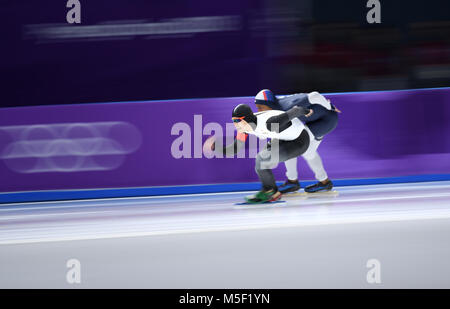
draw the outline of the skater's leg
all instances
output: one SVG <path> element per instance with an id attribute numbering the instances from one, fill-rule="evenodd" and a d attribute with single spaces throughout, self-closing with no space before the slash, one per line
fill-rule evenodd
<path id="1" fill-rule="evenodd" d="M 255 170 L 262 184 L 263 191 L 268 191 L 273 190 L 278 191 L 276 184 L 274 176 L 272 170 L 274 168 L 278 165 L 278 160 L 271 159 L 271 154 L 270 150 L 266 148 L 257 154 L 255 165 Z"/>
<path id="2" fill-rule="evenodd" d="M 286 161 L 285 162 L 286 172 L 286 176 L 288 180 L 294 181 L 298 179 L 297 162 L 297 157 L 295 157 Z"/>
<path id="3" fill-rule="evenodd" d="M 305 192 L 313 193 L 323 191 L 329 191 L 333 188 L 333 184 L 328 178 L 328 176 L 325 170 L 321 159 L 317 151 L 313 153 L 308 153 L 308 156 L 304 157 L 308 165 L 314 173 L 315 177 L 318 181 L 317 183 L 306 187 Z"/>
<path id="4" fill-rule="evenodd" d="M 317 151 L 316 151 L 313 156 L 309 157 L 305 157 L 305 161 L 306 161 L 308 165 L 314 173 L 315 174 L 315 178 L 320 182 L 324 182 L 324 181 L 328 180 L 328 176 L 325 170 L 321 159 Z"/>
<path id="5" fill-rule="evenodd" d="M 300 184 L 298 180 L 297 163 L 297 157 L 295 157 L 286 161 L 285 160 L 286 171 L 286 175 L 287 179 L 279 188 L 280 192 L 284 194 L 285 193 L 295 192 L 299 190 L 301 188 Z"/>
<path id="6" fill-rule="evenodd" d="M 278 164 L 280 162 L 284 162 L 293 158 L 295 158 L 303 154 L 308 148 L 310 142 L 308 133 L 305 130 L 295 141 L 279 141 L 275 143 L 268 144 L 266 148 L 257 155 L 255 165 L 255 170 L 263 186 L 264 190 L 278 190 L 272 171 Z"/>
<path id="7" fill-rule="evenodd" d="M 302 156 L 305 160 L 315 175 L 315 177 L 319 182 L 326 181 L 328 178 L 327 174 L 325 170 L 321 159 L 317 151 L 318 148 L 321 142 L 322 141 L 316 141 L 318 140 L 314 139 L 310 142 L 310 145 L 308 149 Z"/>
<path id="8" fill-rule="evenodd" d="M 262 190 L 256 193 L 255 195 L 247 197 L 246 198 L 247 203 L 262 203 L 275 201 L 279 199 L 281 195 L 276 185 L 274 176 L 271 169 L 278 165 L 278 154 L 274 155 L 270 149 L 270 143 L 269 147 L 267 147 L 257 155 L 255 163 L 255 170 L 262 184 Z"/>
<path id="9" fill-rule="evenodd" d="M 327 191 L 331 190 L 333 186 L 332 182 L 328 178 L 328 176 L 325 170 L 321 159 L 317 151 L 317 149 L 321 142 L 314 139 L 311 143 L 307 151 L 302 155 L 308 165 L 314 173 L 315 177 L 318 181 L 318 183 L 308 186 L 304 189 L 307 192 L 313 193 L 311 192 Z"/>

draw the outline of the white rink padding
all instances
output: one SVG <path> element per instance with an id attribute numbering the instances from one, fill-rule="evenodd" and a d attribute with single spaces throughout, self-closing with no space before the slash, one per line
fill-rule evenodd
<path id="1" fill-rule="evenodd" d="M 296 288 L 319 287 L 450 287 L 450 182 L 431 182 L 403 184 L 344 187 L 336 188 L 340 195 L 309 198 L 289 197 L 285 203 L 266 207 L 235 207 L 250 192 L 174 196 L 12 204 L 0 204 L 0 287 L 75 287 L 65 282 L 66 263 L 71 257 L 81 260 L 83 279 L 79 287 L 208 288 Z M 366 264 L 369 259 L 378 259 L 381 264 L 381 284 L 369 284 L 366 279 L 368 269 Z"/>

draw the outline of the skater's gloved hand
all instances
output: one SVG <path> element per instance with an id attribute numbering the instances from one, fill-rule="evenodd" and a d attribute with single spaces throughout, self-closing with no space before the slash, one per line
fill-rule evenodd
<path id="1" fill-rule="evenodd" d="M 205 142 L 203 146 L 203 153 L 207 156 L 209 156 L 213 154 L 215 149 L 215 138 L 214 136 L 210 136 Z"/>
<path id="2" fill-rule="evenodd" d="M 314 112 L 313 109 L 309 109 L 308 115 L 307 113 L 305 116 L 306 117 L 310 117 L 313 113 Z"/>

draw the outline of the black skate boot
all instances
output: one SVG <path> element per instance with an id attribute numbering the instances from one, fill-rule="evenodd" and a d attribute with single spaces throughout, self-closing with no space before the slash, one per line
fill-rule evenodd
<path id="1" fill-rule="evenodd" d="M 298 180 L 293 181 L 289 180 L 286 180 L 286 181 L 283 185 L 279 186 L 279 190 L 282 194 L 294 192 L 298 191 L 301 187 L 300 184 Z"/>
<path id="2" fill-rule="evenodd" d="M 321 182 L 308 186 L 305 188 L 305 192 L 312 193 L 320 192 L 324 192 L 331 191 L 333 187 L 333 183 L 329 180 L 324 184 Z"/>

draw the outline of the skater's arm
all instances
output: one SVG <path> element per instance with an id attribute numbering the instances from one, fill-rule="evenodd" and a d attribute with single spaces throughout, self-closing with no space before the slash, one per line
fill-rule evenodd
<path id="1" fill-rule="evenodd" d="M 236 138 L 233 143 L 229 145 L 224 147 L 215 143 L 212 146 L 212 150 L 216 152 L 217 153 L 221 153 L 225 156 L 230 155 L 234 155 L 238 153 L 245 145 L 245 142 L 248 136 L 248 134 L 238 132 Z"/>
<path id="2" fill-rule="evenodd" d="M 267 126 L 268 130 L 273 131 L 279 132 L 279 128 L 281 128 L 286 127 L 286 126 L 292 119 L 304 116 L 309 114 L 311 110 L 302 107 L 296 106 L 294 106 L 294 107 L 287 111 L 279 115 L 274 116 L 269 118 L 267 121 Z"/>

